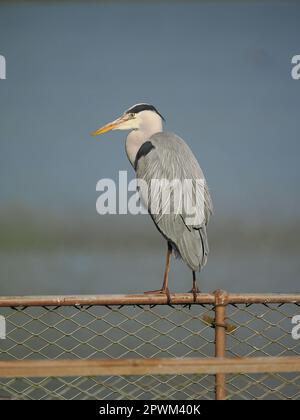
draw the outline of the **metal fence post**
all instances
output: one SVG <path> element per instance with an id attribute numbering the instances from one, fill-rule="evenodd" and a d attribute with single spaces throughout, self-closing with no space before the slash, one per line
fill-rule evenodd
<path id="1" fill-rule="evenodd" d="M 215 357 L 220 358 L 224 358 L 226 355 L 226 308 L 228 300 L 228 293 L 222 290 L 218 290 L 214 292 L 215 298 Z M 215 396 L 216 400 L 225 400 L 226 396 L 226 379 L 225 374 L 215 374 Z"/>

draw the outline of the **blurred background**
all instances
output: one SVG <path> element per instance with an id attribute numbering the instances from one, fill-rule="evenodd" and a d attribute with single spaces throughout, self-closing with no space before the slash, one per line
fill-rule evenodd
<path id="1" fill-rule="evenodd" d="M 118 170 L 129 170 L 129 177 L 135 177 L 124 151 L 125 132 L 115 132 L 98 139 L 88 136 L 91 131 L 121 114 L 128 107 L 138 102 L 153 103 L 166 118 L 166 129 L 177 133 L 189 143 L 204 170 L 216 210 L 209 227 L 211 253 L 206 267 L 200 275 L 200 287 L 204 292 L 222 288 L 232 292 L 299 292 L 300 252 L 299 140 L 300 82 L 291 78 L 292 56 L 300 54 L 299 37 L 300 4 L 296 1 L 139 1 L 76 1 L 0 2 L 0 52 L 7 60 L 7 80 L 0 80 L 0 295 L 83 293 L 134 293 L 161 287 L 166 245 L 148 216 L 99 216 L 96 212 L 96 183 L 101 178 L 118 179 Z M 191 273 L 179 260 L 172 265 L 170 280 L 171 291 L 188 291 L 191 287 Z"/>

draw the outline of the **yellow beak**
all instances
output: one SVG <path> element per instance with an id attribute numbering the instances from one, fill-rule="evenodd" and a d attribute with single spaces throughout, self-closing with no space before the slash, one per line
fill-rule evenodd
<path id="1" fill-rule="evenodd" d="M 105 133 L 118 128 L 120 125 L 129 119 L 129 117 L 128 115 L 124 115 L 114 121 L 107 124 L 96 130 L 91 133 L 92 136 L 97 136 Z"/>

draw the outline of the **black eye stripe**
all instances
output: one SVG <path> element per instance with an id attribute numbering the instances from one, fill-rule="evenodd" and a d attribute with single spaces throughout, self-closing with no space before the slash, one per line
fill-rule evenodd
<path id="1" fill-rule="evenodd" d="M 156 113 L 165 121 L 164 117 L 160 114 L 158 110 L 152 105 L 146 104 L 140 104 L 133 106 L 133 107 L 126 111 L 126 115 L 127 114 L 135 113 L 136 114 L 142 111 L 143 111 L 147 110 L 152 111 Z"/>

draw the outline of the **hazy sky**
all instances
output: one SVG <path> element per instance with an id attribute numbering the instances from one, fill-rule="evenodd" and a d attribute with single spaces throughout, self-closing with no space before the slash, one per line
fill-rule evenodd
<path id="1" fill-rule="evenodd" d="M 132 3 L 38 4 L 0 4 L 0 51 L 7 59 L 7 80 L 0 80 L 0 207 L 16 204 L 35 209 L 47 207 L 61 213 L 74 208 L 89 214 L 95 214 L 96 182 L 103 177 L 116 177 L 120 169 L 128 169 L 133 174 L 124 152 L 125 132 L 115 132 L 96 140 L 89 136 L 89 132 L 118 115 L 132 104 L 143 101 L 155 104 L 167 120 L 166 128 L 177 133 L 189 143 L 199 160 L 208 180 L 218 217 L 229 217 L 238 213 L 255 218 L 268 215 L 279 222 L 298 216 L 300 207 L 299 192 L 299 134 L 300 82 L 291 78 L 291 57 L 300 53 L 300 4 L 296 2 L 263 2 L 222 2 L 147 4 Z"/>

